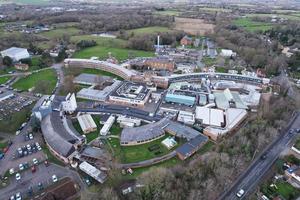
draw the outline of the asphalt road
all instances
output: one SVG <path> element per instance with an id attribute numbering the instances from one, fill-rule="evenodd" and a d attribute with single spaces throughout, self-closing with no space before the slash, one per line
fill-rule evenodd
<path id="1" fill-rule="evenodd" d="M 292 145 L 291 142 L 300 134 L 295 132 L 292 134 L 288 133 L 290 129 L 300 128 L 300 117 L 299 113 L 288 129 L 263 152 L 266 153 L 266 157 L 263 161 L 259 156 L 250 166 L 237 180 L 232 186 L 229 190 L 225 191 L 219 198 L 219 200 L 227 200 L 242 199 L 246 199 L 248 195 L 250 195 L 270 168 L 278 158 L 281 153 L 287 148 L 288 148 Z M 237 198 L 236 193 L 241 189 L 245 190 L 245 194 L 241 198 Z"/>
<path id="2" fill-rule="evenodd" d="M 135 108 L 131 108 L 123 106 L 115 105 L 101 105 L 94 108 L 80 108 L 76 109 L 80 112 L 94 113 L 98 113 L 96 112 L 104 113 L 119 114 L 133 117 L 141 119 L 152 122 L 153 121 L 158 121 L 163 117 L 157 115 L 151 116 L 150 117 L 149 112 L 143 111 Z"/>

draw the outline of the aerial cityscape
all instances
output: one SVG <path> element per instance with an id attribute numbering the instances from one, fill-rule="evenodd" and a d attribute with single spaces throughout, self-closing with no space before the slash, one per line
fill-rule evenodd
<path id="1" fill-rule="evenodd" d="M 139 1 L 105 0 L 0 0 L 0 200 L 211 200 L 257 199 L 262 200 L 300 200 L 300 0 L 225 0 L 219 1 L 197 0 L 143 0 Z"/>

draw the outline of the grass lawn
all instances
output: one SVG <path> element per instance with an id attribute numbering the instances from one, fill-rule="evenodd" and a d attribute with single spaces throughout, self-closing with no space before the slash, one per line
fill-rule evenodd
<path id="1" fill-rule="evenodd" d="M 33 108 L 34 104 L 30 104 L 32 105 L 26 107 L 20 111 L 19 112 L 15 112 L 11 115 L 9 116 L 5 119 L 0 121 L 0 130 L 4 132 L 15 133 L 17 130 L 21 125 L 21 124 L 25 122 L 27 117 L 29 117 L 31 113 L 31 109 Z"/>
<path id="2" fill-rule="evenodd" d="M 121 48 L 125 48 L 127 41 L 125 40 L 113 38 L 107 38 L 98 36 L 88 35 L 81 35 L 77 36 L 72 36 L 70 40 L 71 40 L 72 43 L 76 44 L 82 40 L 92 40 L 96 41 L 97 45 L 99 46 L 108 47 Z"/>
<path id="3" fill-rule="evenodd" d="M 278 193 L 282 195 L 285 199 L 295 199 L 300 196 L 300 190 L 293 187 L 293 186 L 286 182 L 278 182 L 280 183 L 276 183 L 276 184 L 278 188 Z"/>
<path id="4" fill-rule="evenodd" d="M 223 73 L 227 73 L 228 70 L 226 68 L 222 67 L 216 67 L 215 71 L 216 69 L 216 72 Z"/>
<path id="5" fill-rule="evenodd" d="M 7 145 L 7 141 L 1 141 L 0 144 L 0 149 L 2 149 L 6 147 Z"/>
<path id="6" fill-rule="evenodd" d="M 165 138 L 169 137 L 169 135 L 165 135 L 165 136 L 149 143 L 133 146 L 120 146 L 120 142 L 119 139 L 115 138 L 110 138 L 107 140 L 110 144 L 110 145 L 113 149 L 115 158 L 120 162 L 123 163 L 130 163 L 142 161 L 150 159 L 157 157 L 162 156 L 170 152 L 167 148 L 162 145 L 161 143 Z M 154 145 L 158 145 L 159 149 L 153 151 L 149 151 L 148 148 Z M 184 143 L 184 141 L 177 141 L 178 145 L 174 147 L 171 151 L 175 149 L 177 147 Z M 157 155 L 154 154 L 157 152 L 160 151 L 161 153 Z"/>
<path id="7" fill-rule="evenodd" d="M 13 88 L 16 88 L 22 90 L 27 90 L 31 88 L 36 86 L 39 82 L 40 81 L 44 80 L 49 82 L 49 86 L 45 92 L 43 93 L 46 94 L 51 94 L 52 91 L 55 87 L 57 80 L 56 74 L 54 70 L 52 69 L 47 69 L 42 71 L 34 73 L 28 76 L 24 77 L 20 79 L 15 83 L 13 84 Z"/>
<path id="8" fill-rule="evenodd" d="M 64 72 L 65 70 L 65 75 L 70 75 L 77 76 L 82 73 L 93 74 L 101 75 L 105 76 L 109 76 L 115 78 L 117 78 L 119 80 L 123 80 L 122 78 L 109 72 L 108 72 L 101 70 L 89 68 L 63 68 L 65 69 Z"/>
<path id="9" fill-rule="evenodd" d="M 11 77 L 12 76 L 3 76 L 5 77 L 0 77 L 0 84 L 3 84 L 7 82 Z"/>
<path id="10" fill-rule="evenodd" d="M 53 155 L 52 154 L 48 148 L 46 147 L 48 146 L 42 146 L 42 147 L 44 154 L 46 154 L 48 161 L 55 164 L 62 166 L 65 166 L 65 163 L 62 161 L 58 159 Z"/>
<path id="11" fill-rule="evenodd" d="M 41 35 L 50 39 L 60 38 L 64 36 L 62 35 L 70 35 L 68 36 L 76 35 L 80 33 L 80 29 L 73 27 L 68 27 L 66 28 L 59 28 L 55 29 L 45 32 L 40 33 L 39 35 Z"/>
<path id="12" fill-rule="evenodd" d="M 74 53 L 73 58 L 83 58 L 88 59 L 94 56 L 99 57 L 99 59 L 106 59 L 108 58 L 108 54 L 111 53 L 112 55 L 113 56 L 120 61 L 123 61 L 129 58 L 140 57 L 150 57 L 154 56 L 154 52 L 143 51 L 139 50 L 135 50 L 120 48 L 105 47 L 101 46 L 98 45 L 98 46 L 87 48 Z"/>
<path id="13" fill-rule="evenodd" d="M 242 27 L 248 31 L 252 32 L 261 31 L 266 31 L 272 28 L 273 26 L 272 24 L 261 22 L 256 22 L 254 21 L 250 18 L 241 18 L 234 20 L 234 24 L 240 27 Z"/>
<path id="14" fill-rule="evenodd" d="M 130 35 L 130 33 L 134 33 L 136 35 L 146 34 L 157 33 L 172 31 L 167 27 L 157 26 L 152 26 L 150 27 L 145 27 L 141 28 L 133 29 L 127 31 Z"/>

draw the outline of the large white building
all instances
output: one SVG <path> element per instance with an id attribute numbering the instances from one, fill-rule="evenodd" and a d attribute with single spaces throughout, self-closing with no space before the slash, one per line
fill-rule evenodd
<path id="1" fill-rule="evenodd" d="M 200 121 L 203 125 L 208 126 L 220 127 L 224 126 L 224 114 L 223 110 L 210 108 L 206 107 L 196 107 L 196 120 Z"/>
<path id="2" fill-rule="evenodd" d="M 86 134 L 97 130 L 97 126 L 94 121 L 91 115 L 87 114 L 83 115 L 81 115 L 77 117 L 78 121 L 83 132 Z"/>
<path id="3" fill-rule="evenodd" d="M 25 59 L 30 57 L 29 53 L 28 53 L 27 49 L 23 48 L 11 47 L 11 48 L 1 51 L 1 56 L 4 58 L 6 56 L 10 57 L 12 60 L 16 62 L 22 59 Z"/>
<path id="4" fill-rule="evenodd" d="M 65 101 L 62 102 L 62 109 L 63 111 L 68 113 L 71 114 L 77 109 L 77 105 L 76 98 L 74 93 L 70 94 L 72 93 L 70 93 L 66 96 Z"/>

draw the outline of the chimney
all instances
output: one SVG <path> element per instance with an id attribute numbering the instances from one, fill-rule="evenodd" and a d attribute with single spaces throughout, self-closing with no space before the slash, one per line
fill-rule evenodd
<path id="1" fill-rule="evenodd" d="M 160 46 L 160 35 L 158 35 L 157 38 L 157 48 L 161 47 Z"/>

